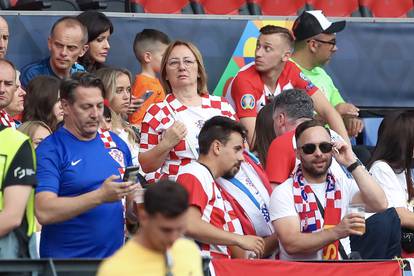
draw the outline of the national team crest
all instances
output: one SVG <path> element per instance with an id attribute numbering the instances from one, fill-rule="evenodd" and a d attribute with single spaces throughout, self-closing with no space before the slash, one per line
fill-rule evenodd
<path id="1" fill-rule="evenodd" d="M 256 101 L 253 95 L 251 94 L 246 94 L 242 96 L 240 104 L 241 104 L 242 109 L 247 110 L 249 109 L 252 110 L 254 109 L 256 102 Z"/>
<path id="2" fill-rule="evenodd" d="M 110 149 L 109 153 L 112 158 L 121 166 L 119 167 L 125 167 L 124 157 L 123 152 L 116 148 L 112 148 L 114 149 Z"/>

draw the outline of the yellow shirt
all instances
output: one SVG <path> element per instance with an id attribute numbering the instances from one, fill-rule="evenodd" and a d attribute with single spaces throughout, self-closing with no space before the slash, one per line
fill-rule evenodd
<path id="1" fill-rule="evenodd" d="M 158 252 L 146 248 L 139 244 L 133 240 L 129 240 L 126 245 L 119 250 L 111 257 L 104 261 L 101 265 L 98 271 L 98 276 L 114 276 L 118 275 L 127 276 L 147 275 L 154 276 L 165 276 L 167 271 L 165 262 L 164 255 Z M 202 276 L 202 264 L 200 252 L 195 243 L 186 239 L 178 239 L 171 248 L 172 262 L 172 271 L 173 275 L 185 276 L 189 275 L 194 276 Z"/>

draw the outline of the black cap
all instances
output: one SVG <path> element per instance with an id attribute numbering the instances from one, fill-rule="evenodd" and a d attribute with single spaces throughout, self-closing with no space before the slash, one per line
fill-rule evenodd
<path id="1" fill-rule="evenodd" d="M 345 27 L 345 21 L 330 22 L 324 15 L 321 10 L 313 10 L 311 11 L 304 11 L 295 21 L 292 28 L 296 41 L 300 41 L 322 33 L 330 34 L 335 33 L 342 31 Z"/>

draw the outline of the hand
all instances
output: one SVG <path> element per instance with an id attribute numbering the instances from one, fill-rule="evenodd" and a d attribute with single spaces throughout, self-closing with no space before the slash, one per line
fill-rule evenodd
<path id="1" fill-rule="evenodd" d="M 144 100 L 140 98 L 136 98 L 135 96 L 131 95 L 131 100 L 130 104 L 128 108 L 127 114 L 130 115 L 140 108 L 142 105 L 144 101 Z"/>
<path id="2" fill-rule="evenodd" d="M 348 214 L 344 216 L 340 223 L 333 228 L 332 229 L 336 234 L 337 235 L 337 239 L 341 239 L 350 235 L 357 235 L 361 236 L 365 233 L 356 230 L 354 229 L 358 229 L 365 228 L 365 217 L 360 214 L 354 213 L 352 214 Z"/>
<path id="3" fill-rule="evenodd" d="M 343 116 L 344 123 L 350 137 L 355 137 L 359 135 L 359 133 L 361 133 L 364 127 L 363 121 L 359 118 L 352 116 Z"/>
<path id="4" fill-rule="evenodd" d="M 187 129 L 185 125 L 181 122 L 177 121 L 175 123 L 166 130 L 162 139 L 162 142 L 167 144 L 168 147 L 172 149 L 174 147 L 187 135 Z"/>
<path id="5" fill-rule="evenodd" d="M 342 141 L 337 141 L 332 143 L 334 147 L 333 150 L 333 155 L 336 160 L 342 165 L 346 166 L 347 167 L 356 161 L 356 159 L 355 155 L 352 150 L 352 147 L 346 143 Z"/>
<path id="6" fill-rule="evenodd" d="M 112 175 L 106 179 L 98 190 L 99 191 L 102 202 L 112 202 L 117 201 L 123 198 L 123 197 L 133 193 L 139 188 L 140 184 L 136 183 L 126 182 L 115 182 L 116 179 L 119 179 L 119 176 L 115 175 Z"/>
<path id="7" fill-rule="evenodd" d="M 262 258 L 260 257 L 264 254 L 264 250 L 265 244 L 264 239 L 260 237 L 251 235 L 246 235 L 242 236 L 240 235 L 236 244 L 240 247 L 245 250 L 252 251 L 256 254 L 257 258 Z"/>
<path id="8" fill-rule="evenodd" d="M 335 108 L 341 116 L 351 116 L 358 117 L 359 115 L 359 108 L 358 108 L 354 105 L 350 103 L 340 103 L 335 106 Z"/>

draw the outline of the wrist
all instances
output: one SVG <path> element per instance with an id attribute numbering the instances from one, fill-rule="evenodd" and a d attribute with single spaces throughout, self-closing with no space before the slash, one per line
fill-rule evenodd
<path id="1" fill-rule="evenodd" d="M 347 169 L 348 172 L 351 173 L 358 167 L 363 165 L 361 161 L 359 159 L 355 159 L 353 162 L 347 165 L 345 165 Z"/>

